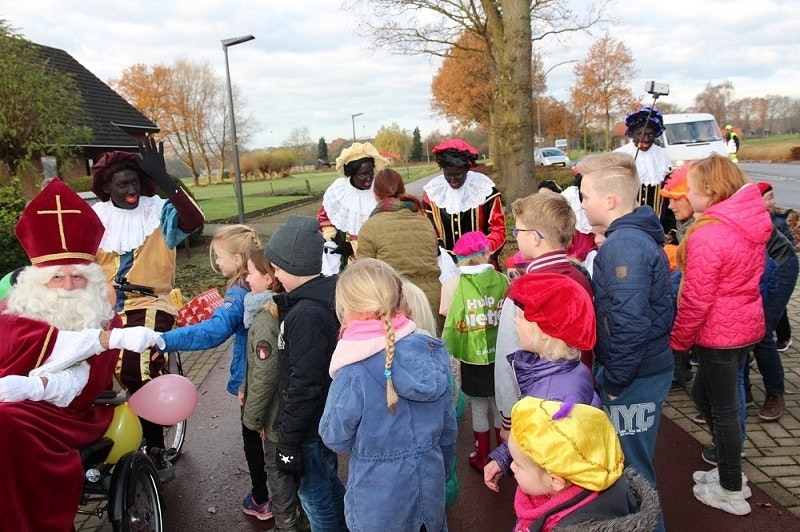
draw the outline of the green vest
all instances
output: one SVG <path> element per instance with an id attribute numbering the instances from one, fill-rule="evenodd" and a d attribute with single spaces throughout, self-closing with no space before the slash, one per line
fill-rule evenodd
<path id="1" fill-rule="evenodd" d="M 457 288 L 444 325 L 443 336 L 447 348 L 453 357 L 468 364 L 487 365 L 494 362 L 499 318 L 499 311 L 508 286 L 508 279 L 503 275 L 492 268 L 477 274 L 461 274 Z"/>

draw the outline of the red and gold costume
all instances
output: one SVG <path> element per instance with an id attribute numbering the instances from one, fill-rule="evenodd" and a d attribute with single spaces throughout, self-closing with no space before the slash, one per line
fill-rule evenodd
<path id="1" fill-rule="evenodd" d="M 463 234 L 472 231 L 479 231 L 487 235 L 490 243 L 491 259 L 494 265 L 506 242 L 506 228 L 501 195 L 490 178 L 478 172 L 468 171 L 466 180 L 460 188 L 454 190 L 441 175 L 437 176 L 424 187 L 425 192 L 423 199 L 427 214 L 434 226 L 440 245 L 449 253 L 454 256 L 452 250 L 455 243 Z"/>

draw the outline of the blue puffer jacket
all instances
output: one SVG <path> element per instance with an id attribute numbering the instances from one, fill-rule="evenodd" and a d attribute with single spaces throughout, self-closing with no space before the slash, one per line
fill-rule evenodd
<path id="1" fill-rule="evenodd" d="M 234 284 L 226 292 L 223 305 L 207 320 L 197 324 L 176 329 L 164 333 L 162 337 L 166 344 L 165 351 L 194 351 L 210 349 L 219 346 L 232 335 L 234 336 L 233 347 L 233 355 L 230 368 L 231 376 L 227 385 L 227 391 L 233 395 L 237 394 L 245 375 L 247 342 L 247 330 L 243 324 L 244 308 L 244 297 L 249 291 L 243 284 Z"/>
<path id="2" fill-rule="evenodd" d="M 429 532 L 447 530 L 445 518 L 445 482 L 448 467 L 452 461 L 457 435 L 457 429 L 450 386 L 449 356 L 441 341 L 422 334 L 412 334 L 397 341 L 392 368 L 392 381 L 399 398 L 395 415 L 386 406 L 385 350 L 341 368 L 333 379 L 320 425 L 320 435 L 325 445 L 336 452 L 350 452 L 349 474 L 345 500 L 346 524 L 352 532 L 371 531 L 417 531 L 424 525 Z"/>
<path id="3" fill-rule="evenodd" d="M 643 206 L 615 220 L 606 231 L 607 240 L 602 244 L 594 261 L 592 285 L 594 291 L 597 325 L 596 359 L 605 367 L 605 381 L 607 392 L 617 397 L 634 379 L 673 370 L 673 355 L 669 343 L 669 336 L 675 315 L 675 311 L 668 260 L 663 248 L 665 238 L 661 224 L 651 207 Z"/>

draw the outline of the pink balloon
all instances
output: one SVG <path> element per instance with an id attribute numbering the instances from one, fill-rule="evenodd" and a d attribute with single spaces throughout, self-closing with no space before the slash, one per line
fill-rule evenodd
<path id="1" fill-rule="evenodd" d="M 149 381 L 129 398 L 129 406 L 140 417 L 157 424 L 164 425 L 173 425 L 188 418 L 193 412 L 197 405 L 198 399 L 197 391 L 193 383 L 188 379 L 180 375 L 172 374 L 166 374 Z"/>

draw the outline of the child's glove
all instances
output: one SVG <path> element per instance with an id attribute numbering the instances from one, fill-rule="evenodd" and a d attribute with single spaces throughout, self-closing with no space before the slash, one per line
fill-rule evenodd
<path id="1" fill-rule="evenodd" d="M 304 474 L 301 452 L 299 447 L 289 445 L 278 442 L 276 456 L 276 467 L 281 471 L 287 474 L 293 475 L 300 478 Z"/>
<path id="2" fill-rule="evenodd" d="M 136 160 L 141 170 L 153 179 L 163 191 L 169 195 L 174 194 L 178 192 L 178 185 L 167 173 L 163 151 L 163 142 L 156 143 L 152 137 L 148 137 L 144 142 L 138 144 L 139 151 L 139 155 Z"/>

